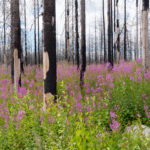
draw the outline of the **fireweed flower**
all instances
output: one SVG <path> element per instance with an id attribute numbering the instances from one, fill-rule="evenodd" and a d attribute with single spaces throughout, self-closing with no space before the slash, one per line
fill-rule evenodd
<path id="1" fill-rule="evenodd" d="M 17 121 L 20 121 L 23 117 L 25 113 L 24 110 L 19 110 L 18 114 Z"/>
<path id="2" fill-rule="evenodd" d="M 45 119 L 44 118 L 43 116 L 40 116 L 40 120 L 41 122 Z"/>
<path id="3" fill-rule="evenodd" d="M 78 100 L 81 100 L 82 98 L 81 93 L 79 93 L 77 97 Z"/>
<path id="4" fill-rule="evenodd" d="M 8 127 L 8 123 L 4 124 L 4 127 L 7 128 Z"/>
<path id="5" fill-rule="evenodd" d="M 66 117 L 66 124 L 69 125 L 69 121 Z"/>
<path id="6" fill-rule="evenodd" d="M 29 84 L 29 80 L 26 80 L 26 83 Z"/>
<path id="7" fill-rule="evenodd" d="M 148 80 L 150 79 L 150 71 L 146 71 L 148 72 L 144 73 L 144 77 L 147 81 Z"/>
<path id="8" fill-rule="evenodd" d="M 111 111 L 110 114 L 111 118 L 114 119 L 116 118 L 116 116 L 115 112 Z"/>
<path id="9" fill-rule="evenodd" d="M 92 111 L 91 106 L 87 106 L 86 108 L 88 112 L 91 112 Z"/>
<path id="10" fill-rule="evenodd" d="M 102 107 L 107 108 L 107 105 L 105 104 L 102 105 L 104 106 Z"/>
<path id="11" fill-rule="evenodd" d="M 136 113 L 137 117 L 141 117 L 141 116 L 138 112 L 137 115 Z"/>
<path id="12" fill-rule="evenodd" d="M 55 121 L 54 120 L 53 116 L 49 115 L 49 121 L 48 119 L 49 124 L 51 124 Z"/>
<path id="13" fill-rule="evenodd" d="M 88 87 L 86 90 L 86 93 L 90 93 L 90 89 Z"/>
<path id="14" fill-rule="evenodd" d="M 73 90 L 72 92 L 71 90 L 70 95 L 73 97 L 75 95 Z"/>
<path id="15" fill-rule="evenodd" d="M 82 103 L 80 102 L 76 104 L 76 108 L 79 113 L 83 112 L 82 111 Z"/>
<path id="16" fill-rule="evenodd" d="M 143 92 L 142 97 L 143 99 L 147 99 L 147 95 L 144 93 Z"/>
<path id="17" fill-rule="evenodd" d="M 136 62 L 140 64 L 142 63 L 142 59 L 141 58 L 137 58 L 139 59 L 136 59 Z"/>
<path id="18" fill-rule="evenodd" d="M 85 117 L 85 122 L 87 126 L 88 124 L 88 122 L 89 118 L 87 117 Z"/>
<path id="19" fill-rule="evenodd" d="M 110 129 L 111 127 L 112 131 L 120 131 L 120 123 L 118 121 L 114 120 L 113 120 L 111 125 L 110 123 Z"/>
<path id="20" fill-rule="evenodd" d="M 146 105 L 144 105 L 144 110 L 147 111 L 148 111 L 148 106 Z"/>

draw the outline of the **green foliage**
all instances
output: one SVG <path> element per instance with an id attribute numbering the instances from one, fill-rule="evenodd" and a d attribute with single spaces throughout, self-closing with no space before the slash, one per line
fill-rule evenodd
<path id="1" fill-rule="evenodd" d="M 150 104 L 150 81 L 145 79 L 144 75 L 141 71 L 142 80 L 136 80 L 131 80 L 131 74 L 136 79 L 138 78 L 136 71 L 139 66 L 135 63 L 129 73 L 124 73 L 116 71 L 109 72 L 108 69 L 103 67 L 103 72 L 100 67 L 93 66 L 87 70 L 87 74 L 85 74 L 85 83 L 84 88 L 81 92 L 79 85 L 79 72 L 75 72 L 73 68 L 68 68 L 68 72 L 63 69 L 60 71 L 57 87 L 58 99 L 56 104 L 50 102 L 47 110 L 43 112 L 43 99 L 42 95 L 43 84 L 40 75 L 41 71 L 34 69 L 25 76 L 23 76 L 24 86 L 26 90 L 22 89 L 22 92 L 18 92 L 18 90 L 14 89 L 10 92 L 11 88 L 9 82 L 7 82 L 2 80 L 11 78 L 7 75 L 2 75 L 0 78 L 1 83 L 0 88 L 3 88 L 6 97 L 2 97 L 2 93 L 0 90 L 0 150 L 43 150 L 101 150 L 148 150 L 150 147 L 150 142 L 149 137 L 144 136 L 141 130 L 138 132 L 131 131 L 127 133 L 127 127 L 134 124 L 150 126 L 149 114 Z M 38 72 L 39 78 L 35 77 Z"/>

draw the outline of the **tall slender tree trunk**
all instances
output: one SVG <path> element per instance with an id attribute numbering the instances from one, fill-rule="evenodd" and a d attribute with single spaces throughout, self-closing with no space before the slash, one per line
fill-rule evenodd
<path id="1" fill-rule="evenodd" d="M 139 52 L 138 41 L 138 0 L 136 0 L 136 60 L 139 56 Z"/>
<path id="2" fill-rule="evenodd" d="M 142 13 L 141 13 L 140 26 L 140 58 L 142 59 L 143 58 L 142 55 Z"/>
<path id="3" fill-rule="evenodd" d="M 143 0 L 142 16 L 142 40 L 143 54 L 143 65 L 144 69 L 147 69 L 148 67 L 149 54 L 148 51 L 148 16 L 149 4 L 149 0 Z"/>
<path id="4" fill-rule="evenodd" d="M 85 8 L 85 0 L 81 0 L 81 50 L 82 60 L 82 64 L 80 74 L 80 85 L 81 89 L 83 88 L 84 78 L 84 73 L 86 70 L 86 24 L 85 26 L 86 21 Z"/>
<path id="5" fill-rule="evenodd" d="M 69 24 L 70 18 L 69 20 L 70 12 L 69 8 L 70 4 L 69 6 L 69 0 L 67 0 L 66 5 L 67 6 L 66 11 L 66 30 L 67 34 L 66 32 L 67 36 L 66 38 L 68 39 L 66 39 L 67 45 L 67 55 L 68 63 L 70 61 L 71 57 L 70 43 L 70 39 L 69 28 Z"/>
<path id="6" fill-rule="evenodd" d="M 113 42 L 114 48 L 114 60 L 116 63 L 116 0 L 114 0 L 114 44 Z"/>
<path id="7" fill-rule="evenodd" d="M 119 10 L 118 6 L 119 0 L 117 0 L 116 4 L 117 10 L 117 62 L 119 65 L 120 61 L 120 32 L 119 19 Z"/>
<path id="8" fill-rule="evenodd" d="M 132 56 L 133 58 L 132 53 L 132 37 L 130 33 L 130 59 L 132 62 Z"/>
<path id="9" fill-rule="evenodd" d="M 27 66 L 28 64 L 28 59 L 27 46 L 27 33 L 26 29 L 27 31 L 26 26 L 26 0 L 24 0 L 24 17 L 25 31 L 24 37 L 25 39 L 25 62 Z"/>
<path id="10" fill-rule="evenodd" d="M 3 0 L 3 34 L 4 32 L 3 36 L 4 42 L 3 41 L 4 46 L 3 44 L 4 58 L 3 57 L 4 60 L 4 69 L 8 68 L 6 67 L 7 65 L 6 50 L 6 2 L 7 1 Z"/>
<path id="11" fill-rule="evenodd" d="M 111 22 L 110 20 L 111 26 L 110 25 L 111 29 L 111 35 L 110 33 L 111 39 L 111 65 L 113 66 L 114 53 L 113 48 L 114 50 L 113 39 L 113 5 L 112 0 L 111 1 L 111 10 L 110 8 L 111 14 Z"/>
<path id="12" fill-rule="evenodd" d="M 19 0 L 11 0 L 11 45 L 12 55 L 13 53 L 12 58 L 12 63 L 11 68 L 12 72 L 11 76 L 12 74 L 12 80 L 15 84 L 15 86 L 17 89 L 18 85 L 21 86 L 21 52 L 22 54 L 21 45 L 21 36 L 20 23 L 20 19 L 19 4 Z"/>
<path id="13" fill-rule="evenodd" d="M 96 20 L 96 16 L 95 18 L 95 63 L 97 64 L 98 63 L 97 52 L 97 31 Z"/>
<path id="14" fill-rule="evenodd" d="M 67 48 L 67 34 L 68 36 L 67 29 L 67 0 L 65 0 L 65 57 L 66 61 L 68 57 Z"/>
<path id="15" fill-rule="evenodd" d="M 79 38 L 78 25 L 78 0 L 75 0 L 75 20 L 76 28 L 75 26 L 76 30 L 75 28 L 76 32 L 76 42 L 75 46 L 76 50 L 76 57 L 77 69 L 79 69 L 80 62 L 79 53 Z"/>
<path id="16" fill-rule="evenodd" d="M 94 59 L 94 52 L 93 54 L 94 50 L 94 41 L 92 36 L 91 39 L 91 63 L 95 62 L 93 61 Z"/>
<path id="17" fill-rule="evenodd" d="M 126 0 L 124 0 L 124 60 L 127 61 L 127 55 L 126 42 Z"/>
<path id="18" fill-rule="evenodd" d="M 37 65 L 37 47 L 36 34 L 36 0 L 34 0 L 34 51 L 35 61 L 35 65 Z"/>
<path id="19" fill-rule="evenodd" d="M 103 30 L 101 28 L 100 36 L 100 40 L 101 38 L 100 43 L 101 43 L 100 46 L 100 63 L 103 63 L 103 59 L 101 58 L 103 58 L 102 54 L 103 46 Z"/>
<path id="20" fill-rule="evenodd" d="M 112 66 L 113 66 L 113 62 L 112 57 L 113 57 L 112 52 L 113 54 L 112 50 L 113 52 L 112 47 L 112 24 L 111 20 L 112 22 L 111 17 L 111 0 L 108 0 L 108 61 L 111 65 Z"/>
<path id="21" fill-rule="evenodd" d="M 38 18 L 37 16 L 38 28 L 38 62 L 39 66 L 41 62 L 40 53 L 40 24 L 39 19 L 40 13 L 39 15 L 40 11 L 39 13 L 40 9 L 39 11 L 40 7 L 39 4 L 39 0 L 37 0 L 37 12 Z"/>
<path id="22" fill-rule="evenodd" d="M 53 99 L 53 95 L 56 99 L 56 93 L 57 95 L 56 88 L 56 79 L 57 81 L 56 72 L 56 24 L 55 7 L 55 0 L 44 0 L 44 13 L 43 17 L 44 31 L 44 42 L 43 59 L 43 63 L 44 81 L 44 108 L 48 107 L 47 106 L 47 101 Z"/>
<path id="23" fill-rule="evenodd" d="M 74 50 L 74 0 L 72 0 L 72 55 L 73 65 L 74 63 L 74 53 L 75 55 Z"/>
<path id="24" fill-rule="evenodd" d="M 104 39 L 104 61 L 106 64 L 107 61 L 107 57 L 106 59 L 107 55 L 106 50 L 106 46 L 105 33 L 105 14 L 104 9 L 105 5 L 104 4 L 104 0 L 102 1 L 103 5 L 102 3 L 103 9 L 103 25 Z"/>
<path id="25" fill-rule="evenodd" d="M 91 63 L 91 46 L 90 33 L 90 27 L 89 30 L 89 49 L 88 53 L 89 59 L 89 66 Z"/>

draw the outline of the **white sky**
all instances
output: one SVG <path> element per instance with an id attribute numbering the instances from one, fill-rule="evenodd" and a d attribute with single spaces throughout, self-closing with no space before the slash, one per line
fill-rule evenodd
<path id="1" fill-rule="evenodd" d="M 86 22 L 87 36 L 89 32 L 89 27 L 92 35 L 93 34 L 94 34 L 95 21 L 95 17 L 96 15 L 97 24 L 101 23 L 100 22 L 100 18 L 102 17 L 102 0 L 86 0 Z M 65 0 L 56 0 L 56 14 L 57 18 L 56 22 L 57 32 L 57 39 L 59 39 L 63 40 L 64 38 L 64 24 L 65 14 L 64 9 L 65 11 L 64 3 L 65 5 Z M 135 24 L 136 20 L 135 17 L 136 13 L 135 3 L 136 5 L 136 0 L 127 0 L 127 27 L 129 31 L 133 33 L 134 37 L 135 36 L 134 31 L 135 33 Z M 30 41 L 33 41 L 33 16 L 33 0 L 26 0 L 27 6 L 27 21 L 28 35 L 28 39 L 32 44 L 33 45 L 34 43 Z M 120 28 L 124 27 L 123 26 L 124 16 L 124 0 L 119 0 L 119 8 L 120 16 L 119 14 L 120 20 Z M 107 30 L 107 0 L 105 0 L 105 14 L 106 28 L 106 32 Z M 23 21 L 23 8 L 21 5 L 20 11 L 22 15 L 21 19 L 22 21 L 22 29 L 24 28 Z M 42 17 L 40 17 L 40 29 L 42 29 Z M 139 8 L 139 19 L 141 15 L 141 8 Z M 141 7 L 141 0 L 139 0 L 139 3 Z M 24 0 L 20 0 L 20 1 L 22 4 Z M 79 6 L 80 4 L 80 0 L 78 0 L 79 2 Z M 0 20 L 2 20 L 2 17 L 0 17 Z M 80 12 L 80 7 L 79 9 L 79 14 Z M 72 0 L 70 0 L 71 3 Z M 40 1 L 42 0 L 38 0 Z M 42 9 L 41 10 L 42 12 Z M 79 23 L 80 25 L 80 22 Z"/>
<path id="2" fill-rule="evenodd" d="M 86 19 L 87 23 L 86 25 L 88 29 L 89 25 L 91 28 L 94 24 L 95 20 L 95 15 L 98 21 L 102 16 L 102 0 L 86 0 Z M 56 0 L 56 10 L 57 22 L 57 26 L 58 34 L 61 34 L 63 32 L 64 24 L 64 17 L 65 11 L 64 13 L 65 8 L 64 6 L 65 0 Z M 130 18 L 132 22 L 129 23 L 132 24 L 135 22 L 135 0 L 127 0 L 127 13 L 130 14 Z M 29 28 L 31 28 L 31 24 L 33 24 L 33 13 L 32 15 L 33 7 L 33 0 L 27 0 L 27 23 Z M 123 3 L 124 5 L 124 0 L 119 0 L 120 18 L 123 21 L 124 8 Z M 105 0 L 105 19 L 107 22 L 107 0 Z M 41 20 L 41 27 L 42 25 L 42 18 Z M 79 0 L 79 4 L 80 6 L 80 2 Z M 72 0 L 70 0 L 71 3 Z M 127 16 L 129 16 L 128 14 Z"/>

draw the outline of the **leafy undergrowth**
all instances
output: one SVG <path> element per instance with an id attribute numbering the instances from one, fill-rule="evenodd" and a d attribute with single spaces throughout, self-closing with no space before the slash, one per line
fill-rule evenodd
<path id="1" fill-rule="evenodd" d="M 136 62 L 128 63 L 121 62 L 119 66 L 115 65 L 113 70 L 109 70 L 109 65 L 91 65 L 87 67 L 87 71 L 85 77 L 84 87 L 82 91 L 80 90 L 79 83 L 79 73 L 76 69 L 76 66 L 71 66 L 64 64 L 58 64 L 58 97 L 57 104 L 53 104 L 53 102 L 49 101 L 48 108 L 44 113 L 43 108 L 43 87 L 42 70 L 41 68 L 29 67 L 25 68 L 25 73 L 23 76 L 22 87 L 15 91 L 10 79 L 9 72 L 6 72 L 0 69 L 0 149 L 10 149 L 19 150 L 23 149 L 52 150 L 97 150 L 101 149 L 108 150 L 148 150 L 150 147 L 150 137 L 146 137 L 140 132 L 127 132 L 127 129 L 134 124 L 140 124 L 150 127 L 150 71 L 143 73 L 140 59 Z"/>

